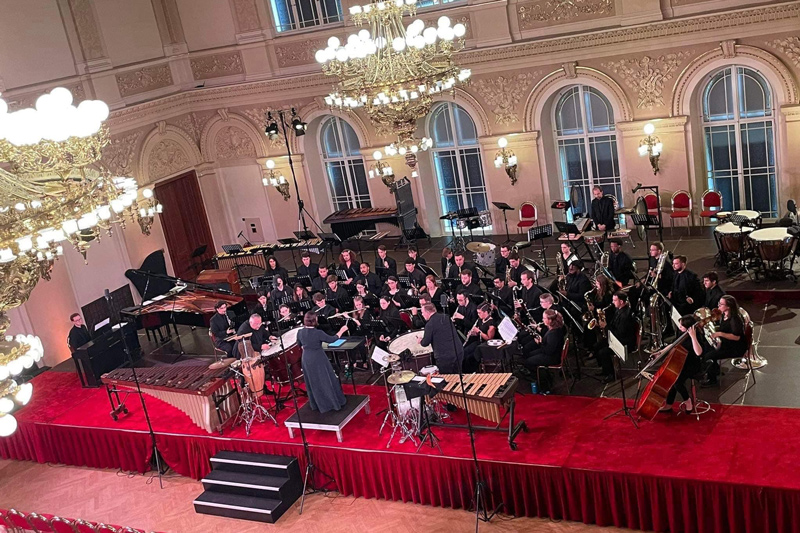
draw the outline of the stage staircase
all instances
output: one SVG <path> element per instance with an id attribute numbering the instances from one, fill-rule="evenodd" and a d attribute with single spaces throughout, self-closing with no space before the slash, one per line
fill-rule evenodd
<path id="1" fill-rule="evenodd" d="M 221 451 L 211 458 L 212 471 L 201 481 L 205 490 L 194 502 L 195 511 L 199 513 L 262 522 L 274 523 L 289 509 L 302 494 L 303 480 L 296 457 L 225 451 Z"/>

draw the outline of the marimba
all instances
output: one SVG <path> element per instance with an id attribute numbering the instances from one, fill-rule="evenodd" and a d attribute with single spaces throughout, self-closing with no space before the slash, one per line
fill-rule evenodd
<path id="1" fill-rule="evenodd" d="M 527 430 L 525 422 L 514 423 L 514 410 L 515 404 L 514 395 L 519 383 L 518 379 L 510 373 L 477 373 L 463 375 L 464 388 L 461 387 L 461 381 L 458 374 L 445 374 L 436 376 L 444 379 L 446 383 L 445 387 L 438 392 L 437 398 L 464 409 L 465 403 L 471 414 L 495 423 L 495 426 L 479 426 L 473 425 L 473 429 L 500 431 L 508 431 L 508 439 L 509 445 L 512 450 L 516 449 L 515 439 L 519 432 Z M 448 424 L 442 424 L 446 427 L 457 427 L 466 428 L 466 425 Z M 502 421 L 508 416 L 508 429 L 501 427 Z"/>
<path id="2" fill-rule="evenodd" d="M 221 433 L 224 426 L 238 411 L 239 399 L 231 378 L 231 370 L 227 367 L 212 370 L 206 365 L 181 366 L 161 366 L 146 368 L 136 368 L 136 374 L 142 391 L 170 404 L 187 414 L 195 424 L 211 433 L 217 431 Z M 124 411 L 124 402 L 120 402 L 118 394 L 119 388 L 136 389 L 132 368 L 123 368 L 105 374 L 101 377 L 106 386 L 112 409 L 112 418 L 116 419 L 115 414 Z"/>

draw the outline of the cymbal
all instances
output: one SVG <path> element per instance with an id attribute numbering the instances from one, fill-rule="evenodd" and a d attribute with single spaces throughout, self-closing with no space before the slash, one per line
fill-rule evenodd
<path id="1" fill-rule="evenodd" d="M 390 364 L 396 362 L 398 362 L 400 359 L 399 355 L 390 354 L 388 355 L 383 357 L 383 361 Z"/>
<path id="2" fill-rule="evenodd" d="M 605 232 L 601 231 L 591 230 L 581 233 L 585 237 L 598 237 L 603 236 Z"/>
<path id="3" fill-rule="evenodd" d="M 471 242 L 466 245 L 467 250 L 474 253 L 483 253 L 488 252 L 493 249 L 489 243 L 477 242 Z"/>
<path id="4" fill-rule="evenodd" d="M 387 379 L 388 383 L 395 385 L 408 383 L 414 378 L 416 374 L 412 371 L 408 370 L 404 370 L 399 372 L 391 374 Z"/>
<path id="5" fill-rule="evenodd" d="M 229 366 L 236 361 L 236 359 L 230 358 L 226 358 L 215 362 L 209 365 L 209 369 L 213 369 L 214 370 L 224 368 Z"/>

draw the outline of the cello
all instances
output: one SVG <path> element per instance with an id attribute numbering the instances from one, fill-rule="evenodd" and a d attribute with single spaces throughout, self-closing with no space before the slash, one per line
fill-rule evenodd
<path id="1" fill-rule="evenodd" d="M 640 417 L 652 421 L 656 416 L 660 408 L 665 404 L 668 393 L 675 384 L 685 364 L 689 352 L 681 344 L 688 334 L 688 330 L 662 351 L 666 356 L 663 363 L 644 390 L 635 407 L 635 412 Z M 721 317 L 721 312 L 717 309 L 713 309 L 710 314 L 701 318 L 692 326 L 701 328 L 711 321 L 718 321 Z"/>

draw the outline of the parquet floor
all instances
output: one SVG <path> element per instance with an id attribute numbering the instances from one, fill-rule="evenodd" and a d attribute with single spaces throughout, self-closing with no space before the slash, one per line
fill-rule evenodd
<path id="1" fill-rule="evenodd" d="M 404 533 L 420 532 L 435 533 L 474 531 L 474 515 L 464 511 L 387 501 L 335 496 L 335 494 L 308 496 L 302 516 L 298 515 L 299 502 L 273 526 L 258 523 L 200 515 L 193 511 L 192 500 L 203 491 L 199 482 L 171 474 L 164 478 L 164 490 L 158 488 L 158 480 L 139 475 L 132 476 L 114 471 L 0 460 L 0 507 L 54 514 L 140 528 L 150 531 L 185 533 L 204 532 L 224 533 L 228 532 L 245 533 L 268 530 L 313 533 L 373 532 Z M 479 527 L 482 532 L 577 533 L 590 532 L 620 532 L 628 530 L 591 526 L 579 523 L 522 518 L 513 519 L 503 516 Z"/>

